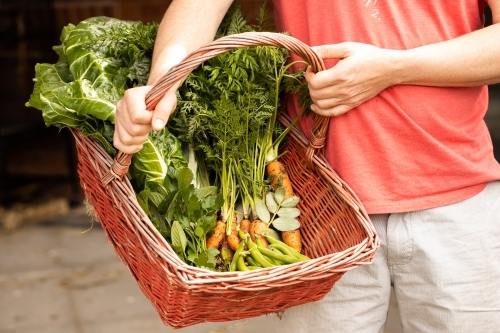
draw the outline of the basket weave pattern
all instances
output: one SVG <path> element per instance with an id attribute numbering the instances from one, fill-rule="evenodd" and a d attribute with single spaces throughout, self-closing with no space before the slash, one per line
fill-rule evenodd
<path id="1" fill-rule="evenodd" d="M 245 272 L 215 272 L 190 266 L 181 261 L 138 204 L 130 182 L 124 176 L 130 162 L 130 155 L 120 153 L 114 161 L 101 145 L 73 130 L 78 152 L 78 169 L 81 184 L 117 254 L 129 268 L 142 291 L 156 309 L 164 323 L 177 329 L 203 322 L 221 322 L 253 317 L 283 310 L 290 307 L 318 300 L 324 297 L 345 272 L 360 265 L 370 263 L 379 244 L 379 240 L 365 210 L 355 195 L 330 167 L 320 153 L 326 134 L 328 118 L 316 116 L 310 141 L 296 127 L 291 132 L 282 159 L 294 184 L 294 192 L 301 200 L 298 207 L 301 211 L 301 229 L 304 253 L 313 259 L 305 262 Z M 289 36 L 271 33 L 245 33 L 222 38 L 190 55 L 181 63 L 169 71 L 151 91 L 147 98 L 148 109 L 152 110 L 166 91 L 175 84 L 184 80 L 191 71 L 204 61 L 228 50 L 240 47 L 267 45 L 284 47 L 302 57 L 316 70 L 324 69 L 322 61 L 308 46 Z M 284 115 L 279 118 L 284 125 L 289 125 L 289 119 Z"/>

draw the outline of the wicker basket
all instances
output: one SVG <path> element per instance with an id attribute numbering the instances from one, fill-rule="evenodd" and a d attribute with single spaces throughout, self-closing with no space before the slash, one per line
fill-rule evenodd
<path id="1" fill-rule="evenodd" d="M 320 153 L 326 134 L 328 118 L 317 116 L 310 141 L 296 128 L 291 132 L 283 159 L 294 184 L 302 184 L 293 190 L 300 197 L 301 227 L 305 254 L 311 257 L 309 261 L 288 265 L 245 272 L 215 272 L 190 266 L 181 261 L 169 245 L 156 229 L 137 202 L 131 185 L 126 177 L 121 177 L 127 172 L 131 156 L 121 153 L 113 160 L 99 144 L 73 130 L 76 141 L 79 161 L 78 168 L 81 184 L 117 254 L 129 268 L 140 288 L 156 309 L 165 324 L 175 328 L 180 328 L 204 322 L 221 322 L 252 317 L 284 310 L 290 307 L 322 299 L 345 272 L 360 265 L 370 263 L 379 244 L 379 240 L 365 210 L 355 195 L 330 167 Z M 190 72 L 205 60 L 235 48 L 263 45 L 283 47 L 300 56 L 316 70 L 324 69 L 322 61 L 308 46 L 290 36 L 274 33 L 245 33 L 222 38 L 190 55 L 181 63 L 164 76 L 147 97 L 148 109 L 152 110 L 165 91 L 174 84 L 185 79 Z M 286 125 L 289 121 L 284 115 L 279 120 Z"/>

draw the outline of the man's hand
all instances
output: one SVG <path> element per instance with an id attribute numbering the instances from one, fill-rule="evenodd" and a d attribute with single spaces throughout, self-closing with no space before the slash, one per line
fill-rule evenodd
<path id="1" fill-rule="evenodd" d="M 117 104 L 115 118 L 114 146 L 121 151 L 128 154 L 132 154 L 142 149 L 143 143 L 147 140 L 150 130 L 159 130 L 163 129 L 170 115 L 176 107 L 176 97 L 175 93 L 177 86 L 172 87 L 159 102 L 154 111 L 150 111 L 146 110 L 145 98 L 147 94 L 152 88 L 152 86 L 143 86 L 129 89 L 125 92 L 124 96 Z"/>
<path id="2" fill-rule="evenodd" d="M 310 95 L 314 103 L 311 108 L 316 113 L 326 116 L 337 116 L 343 114 L 377 95 L 386 88 L 397 83 L 395 54 L 399 51 L 382 49 L 366 44 L 348 42 L 344 43 L 318 46 L 313 48 L 323 59 L 339 59 L 338 63 L 330 69 L 314 74 L 309 67 L 305 75 L 309 86 Z"/>

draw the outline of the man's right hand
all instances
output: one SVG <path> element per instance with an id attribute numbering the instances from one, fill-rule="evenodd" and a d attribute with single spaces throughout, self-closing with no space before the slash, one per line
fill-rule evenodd
<path id="1" fill-rule="evenodd" d="M 159 130 L 163 129 L 170 115 L 176 107 L 176 86 L 171 88 L 158 103 L 153 112 L 146 109 L 146 96 L 153 86 L 143 86 L 134 88 L 128 89 L 121 100 L 117 104 L 115 118 L 115 129 L 113 141 L 115 147 L 122 152 L 132 154 L 142 149 L 143 143 L 147 140 L 150 130 Z"/>

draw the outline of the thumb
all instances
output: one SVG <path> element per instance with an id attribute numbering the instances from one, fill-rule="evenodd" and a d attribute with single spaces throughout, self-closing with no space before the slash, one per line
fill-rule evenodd
<path id="1" fill-rule="evenodd" d="M 345 45 L 341 43 L 342 44 L 329 44 L 312 47 L 312 48 L 321 58 L 326 59 L 342 59 L 348 56 L 349 54 L 348 50 L 345 46 Z"/>
<path id="2" fill-rule="evenodd" d="M 158 131 L 162 130 L 165 126 L 168 120 L 170 115 L 176 107 L 177 101 L 176 93 L 176 89 L 169 89 L 162 98 L 156 106 L 154 111 L 152 119 L 152 126 L 154 130 Z"/>

